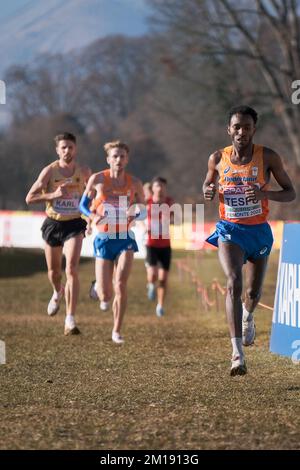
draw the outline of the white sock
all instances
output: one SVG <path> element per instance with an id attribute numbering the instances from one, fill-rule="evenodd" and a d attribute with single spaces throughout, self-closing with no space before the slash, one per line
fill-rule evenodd
<path id="1" fill-rule="evenodd" d="M 155 288 L 155 284 L 150 282 L 148 283 L 148 287 Z"/>
<path id="2" fill-rule="evenodd" d="M 53 298 L 56 300 L 59 300 L 61 297 L 63 293 L 63 290 L 62 285 L 59 290 L 60 291 L 56 291 L 54 288 Z"/>
<path id="3" fill-rule="evenodd" d="M 242 338 L 234 337 L 230 339 L 232 340 L 231 341 L 233 350 L 233 357 L 238 356 L 242 357 L 244 356 L 243 349 Z"/>
<path id="4" fill-rule="evenodd" d="M 244 303 L 242 304 L 243 308 L 243 321 L 249 321 L 253 319 L 253 313 L 248 312 L 246 308 Z"/>
<path id="5" fill-rule="evenodd" d="M 75 327 L 75 320 L 74 315 L 70 314 L 67 314 L 65 320 L 65 326 L 71 329 Z"/>

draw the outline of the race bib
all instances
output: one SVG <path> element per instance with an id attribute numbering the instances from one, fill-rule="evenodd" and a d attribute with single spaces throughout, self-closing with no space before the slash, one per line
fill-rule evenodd
<path id="1" fill-rule="evenodd" d="M 239 185 L 235 186 L 228 186 L 223 187 L 224 204 L 225 214 L 225 218 L 230 219 L 252 217 L 262 214 L 262 208 L 261 201 L 254 200 L 246 196 L 245 191 L 249 189 L 249 185 Z"/>
<path id="2" fill-rule="evenodd" d="M 54 200 L 53 203 L 53 208 L 57 213 L 65 215 L 73 215 L 78 214 L 79 210 L 79 206 L 80 198 L 79 196 L 69 195 L 71 196 L 66 196 L 63 198 L 59 198 Z"/>

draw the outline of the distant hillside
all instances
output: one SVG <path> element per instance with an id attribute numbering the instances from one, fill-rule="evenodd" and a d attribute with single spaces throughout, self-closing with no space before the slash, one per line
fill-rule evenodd
<path id="1" fill-rule="evenodd" d="M 72 49 L 80 48 L 99 38 L 114 34 L 122 34 L 130 36 L 138 36 L 147 33 L 147 21 L 148 9 L 146 0 L 50 0 L 44 1 L 30 0 L 26 5 L 0 24 L 0 42 L 2 52 L 0 66 L 0 74 L 10 64 L 30 62 L 37 55 L 43 53 L 54 53 L 58 52 L 65 53 Z"/>

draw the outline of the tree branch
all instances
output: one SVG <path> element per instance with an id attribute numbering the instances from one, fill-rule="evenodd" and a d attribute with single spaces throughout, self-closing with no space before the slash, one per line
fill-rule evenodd
<path id="1" fill-rule="evenodd" d="M 238 28 L 245 38 L 249 45 L 250 49 L 258 58 L 259 64 L 260 62 L 262 72 L 272 92 L 277 94 L 280 99 L 284 102 L 284 94 L 282 90 L 279 82 L 276 77 L 272 72 L 268 63 L 264 55 L 255 39 L 249 32 L 244 25 L 240 20 L 236 11 L 232 8 L 227 0 L 220 0 L 224 7 L 231 17 L 236 24 Z"/>

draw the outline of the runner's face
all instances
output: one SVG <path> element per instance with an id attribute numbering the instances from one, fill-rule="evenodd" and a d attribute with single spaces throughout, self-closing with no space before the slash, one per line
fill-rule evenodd
<path id="1" fill-rule="evenodd" d="M 75 158 L 76 154 L 76 144 L 73 142 L 69 140 L 61 140 L 60 142 L 59 140 L 57 147 L 56 146 L 56 151 L 61 161 L 67 164 L 71 163 Z"/>
<path id="2" fill-rule="evenodd" d="M 110 149 L 108 154 L 107 161 L 113 171 L 117 171 L 119 172 L 123 170 L 124 170 L 128 163 L 128 154 L 125 149 L 115 148 L 111 149 Z"/>
<path id="3" fill-rule="evenodd" d="M 231 118 L 230 124 L 228 127 L 228 133 L 232 140 L 233 145 L 238 149 L 242 149 L 248 146 L 251 142 L 256 130 L 254 122 L 252 117 L 249 115 L 234 114 Z"/>
<path id="4" fill-rule="evenodd" d="M 152 186 L 153 197 L 154 196 L 160 198 L 165 197 L 166 195 L 166 185 L 163 183 L 158 182 L 154 182 Z"/>

